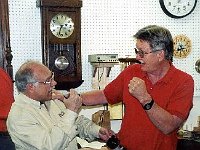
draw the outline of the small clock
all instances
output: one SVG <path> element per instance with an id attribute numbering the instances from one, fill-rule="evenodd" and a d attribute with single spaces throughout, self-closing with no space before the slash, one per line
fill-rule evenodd
<path id="1" fill-rule="evenodd" d="M 180 34 L 182 35 L 179 35 L 175 36 L 173 40 L 174 44 L 174 57 L 179 58 L 185 58 L 190 54 L 192 46 L 191 41 L 186 35 Z"/>
<path id="2" fill-rule="evenodd" d="M 73 33 L 74 29 L 74 23 L 72 19 L 72 18 L 69 17 L 65 14 L 60 13 L 56 15 L 51 19 L 50 25 L 50 29 L 53 35 L 54 35 L 59 38 L 67 38 Z"/>
<path id="3" fill-rule="evenodd" d="M 195 69 L 199 74 L 200 72 L 200 59 L 198 59 L 195 64 Z"/>
<path id="4" fill-rule="evenodd" d="M 164 12 L 164 13 L 170 17 L 175 18 L 182 18 L 190 14 L 191 13 L 192 13 L 196 6 L 197 0 L 159 0 L 161 7 Z"/>

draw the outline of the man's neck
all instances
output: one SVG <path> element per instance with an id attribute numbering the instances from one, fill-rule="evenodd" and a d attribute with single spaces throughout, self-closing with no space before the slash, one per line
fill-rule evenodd
<path id="1" fill-rule="evenodd" d="M 151 80 L 152 84 L 154 84 L 165 76 L 170 68 L 171 64 L 169 62 L 165 62 L 158 67 L 161 68 L 155 71 L 153 71 L 149 73 L 147 73 L 149 79 Z"/>

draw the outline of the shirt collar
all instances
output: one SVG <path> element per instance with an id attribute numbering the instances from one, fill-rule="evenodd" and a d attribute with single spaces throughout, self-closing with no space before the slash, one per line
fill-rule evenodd
<path id="1" fill-rule="evenodd" d="M 176 69 L 173 64 L 170 64 L 170 68 L 169 69 L 165 75 L 160 81 L 159 79 L 159 82 L 163 82 L 166 83 L 170 82 L 173 77 L 175 73 Z M 143 79 L 147 78 L 148 80 L 148 76 L 146 72 L 142 72 L 142 77 Z"/>
<path id="2" fill-rule="evenodd" d="M 16 97 L 16 102 L 24 103 L 29 104 L 38 108 L 41 108 L 42 105 L 40 101 L 37 101 L 28 97 L 22 93 L 18 93 L 20 94 Z"/>

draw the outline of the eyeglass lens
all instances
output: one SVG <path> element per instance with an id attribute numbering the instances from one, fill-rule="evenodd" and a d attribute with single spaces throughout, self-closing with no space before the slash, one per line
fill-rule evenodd
<path id="1" fill-rule="evenodd" d="M 138 48 L 133 48 L 135 49 L 135 54 L 141 56 L 139 57 L 143 58 L 145 53 L 143 51 L 136 49 Z"/>

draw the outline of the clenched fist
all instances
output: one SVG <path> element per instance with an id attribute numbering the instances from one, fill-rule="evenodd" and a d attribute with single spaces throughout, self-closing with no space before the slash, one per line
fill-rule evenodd
<path id="1" fill-rule="evenodd" d="M 72 111 L 76 112 L 77 113 L 82 105 L 82 99 L 76 91 L 72 89 L 70 89 L 69 96 L 63 99 L 63 103 L 64 103 L 66 108 L 71 110 Z"/>

